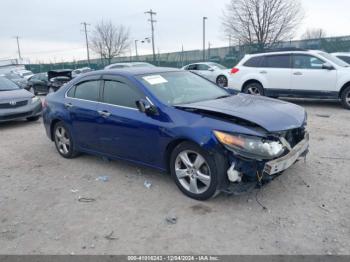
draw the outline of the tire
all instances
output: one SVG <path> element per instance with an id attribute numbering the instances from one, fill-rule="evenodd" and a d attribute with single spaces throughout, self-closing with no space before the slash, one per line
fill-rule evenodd
<path id="1" fill-rule="evenodd" d="M 346 109 L 350 110 L 350 86 L 347 87 L 342 91 L 341 96 L 341 100 L 342 106 Z"/>
<path id="2" fill-rule="evenodd" d="M 75 157 L 79 154 L 78 153 L 74 148 L 74 142 L 71 135 L 69 130 L 66 125 L 62 122 L 61 121 L 57 123 L 56 123 L 54 127 L 53 133 L 55 145 L 58 152 L 62 157 L 70 159 Z"/>
<path id="3" fill-rule="evenodd" d="M 27 120 L 28 121 L 32 122 L 37 121 L 40 119 L 40 116 L 36 116 L 32 117 L 28 117 Z"/>
<path id="4" fill-rule="evenodd" d="M 216 80 L 217 85 L 221 87 L 227 87 L 228 85 L 228 81 L 227 77 L 223 75 L 219 75 Z"/>
<path id="5" fill-rule="evenodd" d="M 206 200 L 217 195 L 218 192 L 219 176 L 215 162 L 213 157 L 211 156 L 204 150 L 194 143 L 188 142 L 183 142 L 176 147 L 171 154 L 170 163 L 170 168 L 171 174 L 178 188 L 186 195 L 191 198 L 198 200 Z M 198 161 L 196 165 L 196 160 Z"/>
<path id="6" fill-rule="evenodd" d="M 252 82 L 244 86 L 243 91 L 243 92 L 247 94 L 263 96 L 264 94 L 264 89 L 262 85 L 260 83 L 256 82 Z"/>

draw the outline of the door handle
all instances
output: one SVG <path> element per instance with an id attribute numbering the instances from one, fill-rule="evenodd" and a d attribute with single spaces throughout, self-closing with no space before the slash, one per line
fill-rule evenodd
<path id="1" fill-rule="evenodd" d="M 66 103 L 64 104 L 65 108 L 69 109 L 73 107 L 73 104 L 69 103 Z"/>
<path id="2" fill-rule="evenodd" d="M 103 117 L 108 117 L 112 114 L 110 112 L 106 111 L 98 111 L 98 114 L 102 116 Z"/>
<path id="3" fill-rule="evenodd" d="M 301 76 L 299 75 L 304 75 L 300 72 L 295 72 L 294 75 Z"/>
<path id="4" fill-rule="evenodd" d="M 260 74 L 267 74 L 267 71 L 260 71 Z"/>

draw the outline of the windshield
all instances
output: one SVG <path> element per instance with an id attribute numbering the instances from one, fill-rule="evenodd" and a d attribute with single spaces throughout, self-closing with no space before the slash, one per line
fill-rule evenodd
<path id="1" fill-rule="evenodd" d="M 208 64 L 212 67 L 217 67 L 219 69 L 228 69 L 226 67 L 217 63 L 210 63 Z"/>
<path id="2" fill-rule="evenodd" d="M 207 100 L 210 100 L 219 98 L 229 96 L 228 92 L 205 79 L 195 74 L 188 72 L 167 72 L 163 73 L 160 73 L 149 75 L 136 76 L 158 99 L 159 99 L 164 103 L 170 105 L 175 105 L 191 103 Z"/>
<path id="3" fill-rule="evenodd" d="M 0 77 L 0 91 L 5 91 L 16 90 L 20 88 L 16 85 L 16 84 L 9 80 L 3 77 Z"/>
<path id="4" fill-rule="evenodd" d="M 318 54 L 334 63 L 335 64 L 342 67 L 349 67 L 349 63 L 348 65 L 347 63 L 332 55 L 324 52 L 319 52 Z"/>
<path id="5" fill-rule="evenodd" d="M 22 77 L 18 76 L 20 75 L 14 74 L 7 74 L 4 76 L 8 79 L 13 80 L 22 80 Z"/>

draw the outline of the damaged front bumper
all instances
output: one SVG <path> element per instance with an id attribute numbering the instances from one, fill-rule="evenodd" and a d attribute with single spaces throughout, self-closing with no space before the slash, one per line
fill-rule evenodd
<path id="1" fill-rule="evenodd" d="M 287 169 L 297 162 L 301 158 L 305 158 L 308 152 L 309 146 L 309 135 L 306 131 L 304 138 L 289 151 L 289 153 L 279 158 L 269 161 L 242 159 L 235 159 L 231 161 L 231 167 L 228 169 L 227 174 L 230 182 L 226 189 L 222 190 L 227 193 L 237 195 L 241 194 L 263 185 L 271 181 L 282 174 Z"/>

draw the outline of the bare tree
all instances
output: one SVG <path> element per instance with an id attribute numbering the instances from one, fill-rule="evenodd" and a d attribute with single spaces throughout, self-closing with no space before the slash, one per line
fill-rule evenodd
<path id="1" fill-rule="evenodd" d="M 223 27 L 226 34 L 228 36 L 236 43 L 252 45 L 256 44 L 260 50 L 270 47 L 278 42 L 292 39 L 297 27 L 303 18 L 303 11 L 299 0 L 231 0 L 231 2 L 227 5 L 223 15 Z"/>
<path id="2" fill-rule="evenodd" d="M 116 26 L 110 21 L 106 22 L 102 21 L 95 26 L 91 39 L 91 46 L 92 50 L 98 54 L 103 58 L 108 60 L 110 65 L 112 58 L 117 57 L 125 53 L 128 49 L 130 45 L 130 34 L 129 29 L 122 25 Z"/>
<path id="3" fill-rule="evenodd" d="M 310 39 L 319 39 L 324 38 L 328 35 L 327 34 L 325 30 L 321 28 L 314 28 L 312 29 L 307 29 L 303 35 L 302 34 L 301 39 L 305 40 Z"/>

